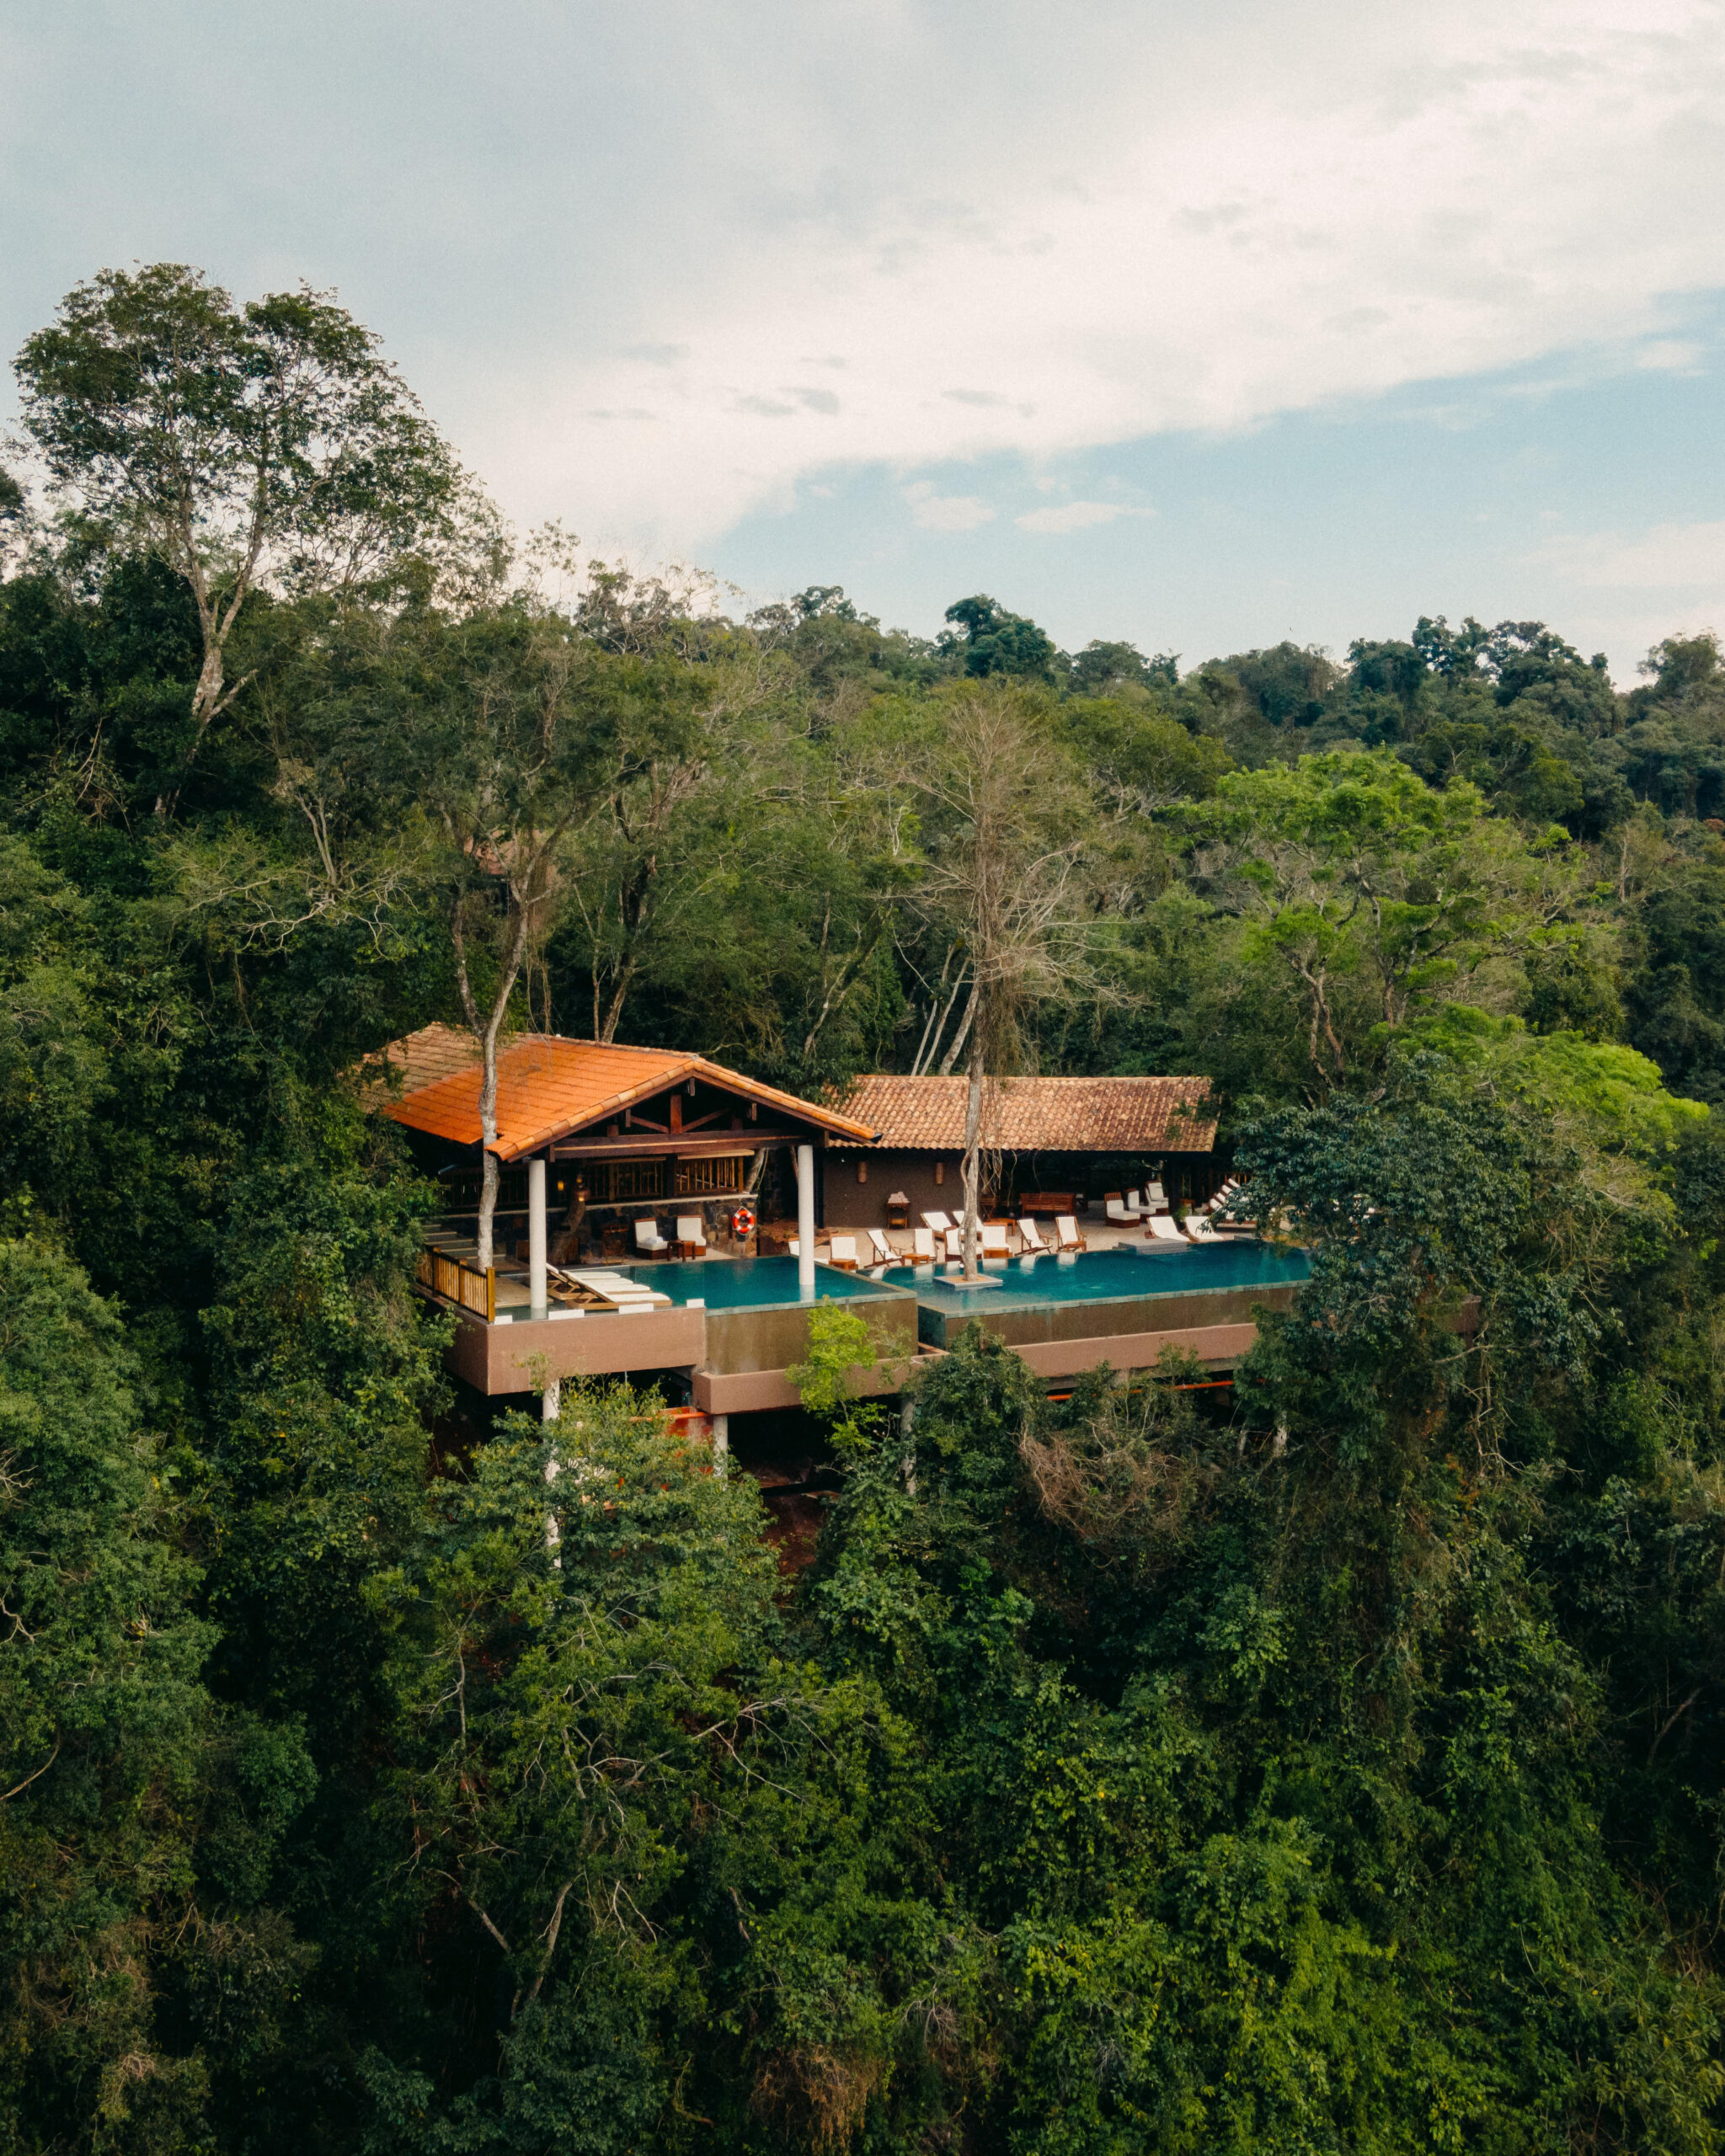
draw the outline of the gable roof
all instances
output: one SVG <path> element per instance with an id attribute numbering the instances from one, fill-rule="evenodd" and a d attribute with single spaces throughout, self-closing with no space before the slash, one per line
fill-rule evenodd
<path id="1" fill-rule="evenodd" d="M 1217 1125 L 1208 1077 L 1023 1077 L 995 1081 L 984 1095 L 984 1144 L 1001 1150 L 1139 1154 L 1164 1150 L 1200 1152 L 1212 1150 Z M 857 1078 L 842 1097 L 843 1111 L 877 1129 L 881 1149 L 953 1151 L 964 1146 L 968 1081 L 963 1075 L 915 1077 L 877 1073 Z"/>
<path id="2" fill-rule="evenodd" d="M 495 1155 L 510 1161 L 694 1077 L 780 1111 L 850 1142 L 871 1143 L 873 1128 L 831 1107 L 817 1106 L 686 1052 L 633 1048 L 547 1035 L 521 1035 L 499 1046 Z M 478 1100 L 482 1074 L 478 1043 L 458 1029 L 431 1026 L 390 1045 L 380 1055 L 384 1072 L 399 1072 L 402 1090 L 386 1093 L 375 1080 L 373 1107 L 409 1128 L 458 1144 L 478 1145 L 481 1138 Z"/>

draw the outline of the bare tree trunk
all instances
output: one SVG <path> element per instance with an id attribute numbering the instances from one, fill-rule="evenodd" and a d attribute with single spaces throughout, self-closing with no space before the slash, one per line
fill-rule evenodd
<path id="1" fill-rule="evenodd" d="M 595 1023 L 595 1039 L 608 1045 L 614 1042 L 635 964 L 635 959 L 631 956 L 620 965 L 615 987 L 601 1025 Z"/>
<path id="2" fill-rule="evenodd" d="M 495 999 L 487 1017 L 481 1018 L 471 985 L 462 917 L 467 894 L 457 901 L 451 923 L 459 990 L 470 1027 L 479 1040 L 482 1050 L 482 1080 L 479 1101 L 482 1160 L 480 1203 L 476 1234 L 476 1268 L 485 1272 L 494 1265 L 493 1232 L 500 1171 L 494 1150 L 497 1139 L 498 1041 L 521 964 L 529 923 L 525 906 L 516 912 Z"/>
<path id="3" fill-rule="evenodd" d="M 929 1067 L 940 1048 L 945 1029 L 964 983 L 965 969 L 961 963 L 959 974 L 943 1006 L 938 987 L 930 1004 L 928 1017 L 913 1067 L 912 1075 L 922 1075 Z M 952 953 L 943 965 L 940 988 L 943 988 Z"/>
<path id="4" fill-rule="evenodd" d="M 978 988 L 973 981 L 970 995 L 960 1027 L 939 1066 L 939 1075 L 944 1076 L 951 1074 L 971 1032 L 977 1009 Z"/>
<path id="5" fill-rule="evenodd" d="M 964 1155 L 962 1171 L 964 1209 L 963 1228 L 964 1278 L 973 1278 L 979 1275 L 980 1214 L 980 1160 L 982 1089 L 984 1081 L 982 1035 L 980 1030 L 975 1030 L 969 1063 Z M 971 1013 L 975 1012 L 975 994 L 973 990 Z"/>

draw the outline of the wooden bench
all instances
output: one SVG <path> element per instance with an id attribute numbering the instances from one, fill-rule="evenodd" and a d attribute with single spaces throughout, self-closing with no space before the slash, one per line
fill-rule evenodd
<path id="1" fill-rule="evenodd" d="M 1077 1209 L 1074 1193 L 1036 1192 L 1022 1194 L 1017 1201 L 1020 1216 L 1027 1214 L 1052 1217 L 1074 1214 Z"/>

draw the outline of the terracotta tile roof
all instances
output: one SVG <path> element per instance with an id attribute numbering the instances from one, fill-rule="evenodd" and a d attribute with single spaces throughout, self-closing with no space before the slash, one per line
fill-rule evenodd
<path id="1" fill-rule="evenodd" d="M 1210 1151 L 1217 1127 L 1207 1077 L 1018 1077 L 998 1081 L 984 1094 L 984 1144 L 1006 1150 L 1142 1154 L 1163 1150 Z M 952 1151 L 964 1146 L 967 1084 L 964 1075 L 912 1077 L 877 1073 L 857 1078 L 839 1102 L 845 1113 L 875 1127 L 880 1149 Z"/>
<path id="2" fill-rule="evenodd" d="M 387 1099 L 405 1097 L 478 1062 L 479 1046 L 468 1031 L 435 1022 L 391 1043 L 366 1060 L 360 1072 L 368 1094 L 376 1090 L 378 1107 Z"/>
<path id="3" fill-rule="evenodd" d="M 552 1036 L 523 1035 L 499 1049 L 496 1154 L 505 1161 L 519 1157 L 692 1078 L 699 1078 L 817 1126 L 839 1139 L 868 1143 L 873 1128 L 829 1107 L 812 1104 L 686 1052 L 631 1048 Z M 401 1067 L 410 1091 L 373 1101 L 377 1110 L 408 1127 L 465 1145 L 480 1142 L 478 1102 L 481 1074 L 476 1043 L 453 1029 L 436 1027 L 409 1036 L 382 1052 L 387 1065 Z M 452 1065 L 456 1043 L 465 1041 L 474 1050 L 463 1063 Z"/>

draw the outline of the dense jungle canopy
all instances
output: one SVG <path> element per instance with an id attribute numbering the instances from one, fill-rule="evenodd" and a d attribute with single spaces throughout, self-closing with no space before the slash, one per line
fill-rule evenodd
<path id="1" fill-rule="evenodd" d="M 590 563 L 559 533 L 510 534 L 365 332 L 323 294 L 237 302 L 192 271 L 161 264 L 81 286 L 18 360 L 24 430 L 0 495 L 0 2143 L 20 2151 L 434 2156 L 673 2151 L 1705 2153 L 1725 2146 L 1725 658 L 1711 634 L 1668 638 L 1627 692 L 1546 624 L 1428 619 L 1337 657 L 1286 643 L 1202 661 L 1100 641 L 1073 654 L 991 596 L 961 597 L 934 641 L 884 627 L 832 586 L 743 616 L 705 579 Z M 996 1070 L 1210 1075 L 1231 1163 L 1314 1241 L 1313 1280 L 1224 1396 L 1092 1384 L 1050 1405 L 1014 1358 L 974 1335 L 923 1383 L 911 1441 L 830 1397 L 841 1482 L 809 1571 L 781 1580 L 748 1476 L 715 1477 L 624 1390 L 566 1390 L 558 1424 L 502 1417 L 482 1445 L 441 1444 L 443 1328 L 409 1285 L 428 1188 L 355 1090 L 361 1056 L 433 1018 L 687 1045 L 798 1091 L 871 1069 L 950 1068 L 969 1014 Z M 982 952 L 981 886 L 1006 889 Z"/>

